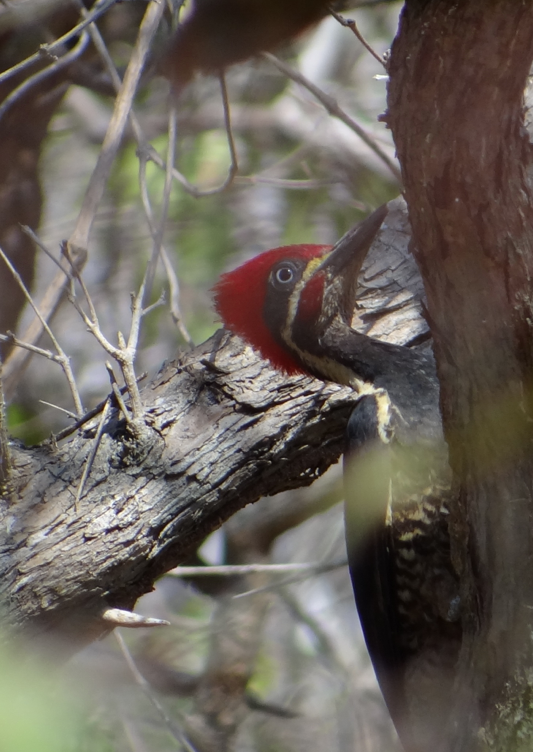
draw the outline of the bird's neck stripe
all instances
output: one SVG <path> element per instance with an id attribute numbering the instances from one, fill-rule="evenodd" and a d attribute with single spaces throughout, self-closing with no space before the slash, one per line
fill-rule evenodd
<path id="1" fill-rule="evenodd" d="M 292 338 L 293 327 L 297 316 L 302 293 L 307 284 L 317 269 L 329 254 L 327 253 L 310 260 L 304 270 L 301 278 L 290 295 L 287 308 L 287 316 L 281 332 L 281 338 L 293 354 L 297 356 L 307 369 L 339 383 L 353 386 L 353 372 L 332 359 L 318 357 L 299 348 Z"/>
<path id="2" fill-rule="evenodd" d="M 299 302 L 302 292 L 309 280 L 328 254 L 316 257 L 310 260 L 304 270 L 301 278 L 295 286 L 289 298 L 287 313 L 287 317 L 282 332 L 282 338 L 291 349 L 295 347 L 291 337 L 291 333 L 298 311 Z"/>

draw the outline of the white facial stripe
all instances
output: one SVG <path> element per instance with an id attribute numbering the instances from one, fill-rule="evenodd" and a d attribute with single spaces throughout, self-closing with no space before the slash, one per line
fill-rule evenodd
<path id="1" fill-rule="evenodd" d="M 354 381 L 358 384 L 363 383 L 354 378 L 353 372 L 348 368 L 329 358 L 322 358 L 302 350 L 296 345 L 291 336 L 292 330 L 297 313 L 301 294 L 306 285 L 317 269 L 329 254 L 325 254 L 309 261 L 299 281 L 289 297 L 287 318 L 281 332 L 281 337 L 286 344 L 310 370 L 314 370 L 330 380 L 357 388 Z"/>
<path id="2" fill-rule="evenodd" d="M 281 332 L 282 339 L 293 353 L 297 354 L 302 363 L 306 365 L 309 370 L 313 371 L 332 381 L 352 387 L 360 395 L 373 395 L 376 401 L 378 416 L 378 431 L 381 441 L 388 444 L 391 440 L 393 433 L 391 422 L 394 407 L 386 390 L 374 386 L 370 383 L 358 378 L 350 368 L 328 357 L 320 357 L 302 350 L 296 345 L 291 336 L 294 323 L 298 310 L 299 301 L 302 291 L 319 266 L 329 254 L 325 254 L 310 261 L 305 268 L 301 278 L 289 297 L 287 318 Z"/>
<path id="3" fill-rule="evenodd" d="M 295 346 L 291 338 L 292 327 L 297 314 L 299 301 L 301 293 L 307 283 L 317 268 L 323 261 L 326 256 L 320 256 L 310 260 L 304 270 L 301 278 L 290 295 L 288 305 L 288 314 L 281 334 L 282 338 L 288 346 L 300 352 Z"/>

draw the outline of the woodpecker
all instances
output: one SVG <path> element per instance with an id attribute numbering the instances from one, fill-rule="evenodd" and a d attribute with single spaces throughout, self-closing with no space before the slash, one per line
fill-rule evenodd
<path id="1" fill-rule="evenodd" d="M 424 752 L 437 743 L 441 729 L 448 719 L 454 673 L 461 637 L 458 579 L 451 562 L 448 523 L 450 496 L 450 475 L 439 407 L 439 387 L 432 350 L 382 343 L 351 328 L 358 276 L 365 257 L 388 211 L 384 205 L 343 237 L 334 247 L 323 245 L 295 245 L 269 250 L 221 277 L 214 289 L 215 306 L 226 328 L 242 337 L 277 368 L 287 373 L 305 373 L 352 387 L 359 396 L 347 426 L 345 465 L 345 518 L 349 568 L 363 633 L 382 693 L 406 751 Z"/>

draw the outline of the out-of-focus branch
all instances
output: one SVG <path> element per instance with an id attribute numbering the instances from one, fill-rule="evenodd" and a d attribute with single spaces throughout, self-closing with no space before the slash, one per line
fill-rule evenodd
<path id="1" fill-rule="evenodd" d="M 296 83 L 302 86 L 312 93 L 324 107 L 329 114 L 339 119 L 361 138 L 361 139 L 383 162 L 387 166 L 398 182 L 401 186 L 402 179 L 400 169 L 389 157 L 374 140 L 355 120 L 344 111 L 333 97 L 322 90 L 301 73 L 284 62 L 271 53 L 263 53 L 262 57 L 270 62 L 284 74 Z"/>
<path id="2" fill-rule="evenodd" d="M 74 48 L 58 59 L 49 66 L 27 79 L 10 93 L 0 106 L 0 119 L 4 117 L 8 111 L 17 101 L 25 96 L 32 88 L 37 86 L 48 77 L 67 66 L 80 57 L 86 49 L 89 39 L 87 33 L 83 33 Z"/>
<path id="3" fill-rule="evenodd" d="M 44 331 L 48 334 L 56 350 L 57 355 L 52 358 L 62 367 L 71 392 L 78 416 L 81 416 L 84 412 L 69 358 L 60 345 L 47 322 L 46 318 L 38 308 L 22 279 L 4 252 L 0 247 L 0 257 L 11 272 L 16 282 L 22 291 L 27 301 L 33 309 Z"/>
<path id="4" fill-rule="evenodd" d="M 138 38 L 130 59 L 123 82 L 116 99 L 114 110 L 95 168 L 91 176 L 82 204 L 74 230 L 68 241 L 69 261 L 79 273 L 86 262 L 89 234 L 114 160 L 122 139 L 127 121 L 130 114 L 134 96 L 150 49 L 150 45 L 164 11 L 164 3 L 151 2 L 148 6 L 139 30 Z M 68 276 L 60 270 L 50 284 L 39 306 L 44 321 L 48 322 L 54 314 L 65 292 L 68 282 Z M 6 377 L 5 386 L 7 394 L 14 389 L 29 356 L 28 352 L 20 351 L 12 354 L 6 363 Z M 43 331 L 42 319 L 34 319 L 21 339 L 31 344 L 37 343 Z M 95 18 L 89 14 L 83 21 L 84 26 L 90 26 L 93 39 L 99 38 L 91 23 Z M 105 10 L 110 6 L 104 3 Z"/>
<path id="5" fill-rule="evenodd" d="M 131 56 L 121 88 L 116 100 L 113 114 L 99 154 L 98 160 L 88 185 L 73 233 L 69 239 L 69 245 L 75 248 L 87 249 L 89 235 L 97 208 L 101 200 L 111 167 L 114 160 L 122 138 L 137 87 L 150 49 L 150 45 L 164 11 L 164 3 L 151 2 L 148 6 L 139 30 L 137 42 Z"/>
<path id="6" fill-rule="evenodd" d="M 46 45 L 41 45 L 39 51 L 0 74 L 0 83 L 21 72 L 35 63 L 47 57 L 53 60 L 56 56 L 56 52 L 63 48 L 65 44 L 82 32 L 86 27 L 110 9 L 118 0 L 103 0 L 103 2 L 96 2 L 91 11 L 87 13 L 83 20 L 54 42 Z"/>

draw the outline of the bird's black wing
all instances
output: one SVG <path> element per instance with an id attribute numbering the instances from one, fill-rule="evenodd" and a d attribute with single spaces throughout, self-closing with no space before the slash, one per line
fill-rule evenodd
<path id="1" fill-rule="evenodd" d="M 458 585 L 451 563 L 447 517 L 450 488 L 437 483 L 438 452 L 430 452 L 423 442 L 401 445 L 394 426 L 401 418 L 384 389 L 361 397 L 352 414 L 347 429 L 347 451 L 345 457 L 346 534 L 349 564 L 356 603 L 365 640 L 383 696 L 405 749 L 412 752 L 429 749 L 433 742 L 438 719 L 441 724 L 450 704 L 450 693 L 460 636 Z"/>
<path id="2" fill-rule="evenodd" d="M 380 687 L 394 722 L 397 726 L 404 714 L 403 701 L 401 689 L 403 668 L 407 657 L 401 645 L 393 554 L 392 529 L 390 523 L 390 505 L 392 460 L 392 449 L 379 435 L 379 406 L 374 395 L 366 395 L 360 399 L 351 415 L 347 429 L 347 450 L 345 456 L 345 515 L 346 537 L 349 565 L 356 603 L 366 643 Z"/>

